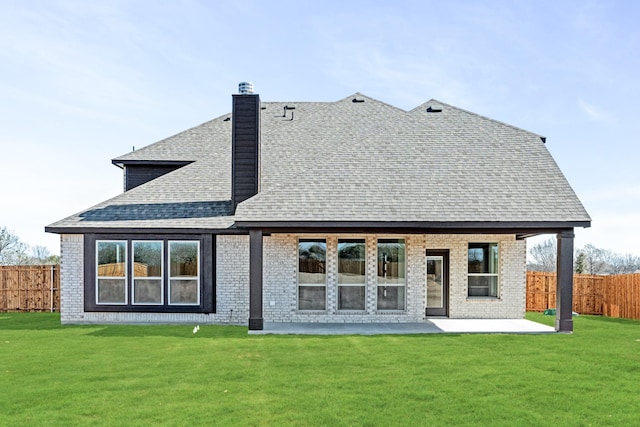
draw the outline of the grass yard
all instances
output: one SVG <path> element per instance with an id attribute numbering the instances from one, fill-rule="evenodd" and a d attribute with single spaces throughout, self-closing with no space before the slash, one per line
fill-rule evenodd
<path id="1" fill-rule="evenodd" d="M 508 425 L 638 425 L 640 421 L 640 322 L 587 316 L 576 317 L 574 335 L 269 336 L 247 334 L 245 327 L 203 326 L 197 334 L 192 333 L 193 326 L 60 326 L 58 314 L 40 313 L 0 313 L 0 425 L 15 426 L 52 425 L 173 425 L 286 426 L 325 425 L 329 426 Z M 552 325 L 553 317 L 529 313 L 529 319 Z"/>

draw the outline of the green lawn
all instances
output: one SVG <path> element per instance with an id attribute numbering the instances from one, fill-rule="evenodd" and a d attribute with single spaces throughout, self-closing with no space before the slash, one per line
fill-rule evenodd
<path id="1" fill-rule="evenodd" d="M 640 416 L 640 322 L 585 316 L 575 317 L 575 334 L 533 335 L 283 336 L 248 335 L 245 327 L 203 326 L 197 334 L 192 333 L 193 326 L 60 326 L 58 314 L 20 313 L 0 313 L 0 425 L 227 425 L 231 426 L 380 425 L 538 425 L 639 425 Z M 554 317 L 530 314 L 529 319 L 552 325 Z"/>

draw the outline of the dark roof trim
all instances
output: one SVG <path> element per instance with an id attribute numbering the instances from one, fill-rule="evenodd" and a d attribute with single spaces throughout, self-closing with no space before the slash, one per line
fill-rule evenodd
<path id="1" fill-rule="evenodd" d="M 306 221 L 294 222 L 262 222 L 240 221 L 235 223 L 238 228 L 260 228 L 266 233 L 290 232 L 307 233 L 369 233 L 373 231 L 377 233 L 424 234 L 515 234 L 518 239 L 522 239 L 543 234 L 553 234 L 577 227 L 590 227 L 590 221 L 559 222 L 372 222 L 310 222 Z"/>
<path id="2" fill-rule="evenodd" d="M 432 221 L 337 221 L 236 221 L 235 225 L 240 228 L 357 228 L 376 229 L 381 228 L 426 229 L 442 229 L 446 230 L 455 229 L 467 230 L 472 229 L 561 229 L 580 227 L 586 228 L 590 226 L 590 221 L 542 221 L 538 222 L 528 221 L 458 221 L 444 222 Z"/>
<path id="3" fill-rule="evenodd" d="M 113 159 L 111 163 L 119 167 L 128 166 L 185 166 L 195 162 L 191 160 L 190 161 L 166 160 L 123 160 Z"/>
<path id="4" fill-rule="evenodd" d="M 515 234 L 520 238 L 524 238 L 542 234 L 552 234 L 578 227 L 586 228 L 591 226 L 589 221 L 549 222 L 394 222 L 372 221 L 365 222 L 349 221 L 327 221 L 323 222 L 303 221 L 290 222 L 278 221 L 237 221 L 234 227 L 222 229 L 192 228 L 123 228 L 95 227 L 59 227 L 51 226 L 45 227 L 45 232 L 60 234 L 114 233 L 145 234 L 157 233 L 162 234 L 204 234 L 237 235 L 248 234 L 248 229 L 262 229 L 264 233 L 292 232 L 305 233 L 370 233 L 374 231 L 378 233 L 425 234 Z"/>
<path id="5" fill-rule="evenodd" d="M 231 228 L 221 229 L 191 228 L 132 228 L 86 227 L 64 227 L 46 226 L 44 232 L 59 234 L 138 234 L 142 235 L 155 234 L 193 234 L 236 235 L 248 234 L 250 230 L 246 229 Z"/>

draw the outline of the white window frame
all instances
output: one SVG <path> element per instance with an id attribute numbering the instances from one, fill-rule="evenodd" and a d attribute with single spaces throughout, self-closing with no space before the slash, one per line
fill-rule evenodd
<path id="1" fill-rule="evenodd" d="M 326 259 L 328 243 L 326 238 L 306 238 L 302 237 L 297 239 L 297 282 L 298 286 L 297 287 L 296 302 L 297 310 L 304 313 L 322 312 L 326 312 L 328 303 L 327 282 L 328 273 L 325 270 L 325 280 L 323 285 L 318 284 L 302 283 L 300 280 L 300 257 L 299 253 L 300 243 L 301 240 L 314 241 L 324 241 L 325 245 L 325 269 L 327 264 L 327 257 Z M 325 300 L 325 309 L 300 309 L 300 287 L 307 287 L 315 287 L 324 286 Z"/>
<path id="2" fill-rule="evenodd" d="M 165 269 L 164 262 L 165 264 L 164 249 L 165 245 L 163 240 L 132 240 L 131 243 L 131 285 L 132 305 L 140 305 L 151 306 L 164 305 L 164 279 Z M 145 277 L 136 278 L 135 273 L 135 249 L 136 243 L 159 243 L 161 250 L 161 276 Z M 137 303 L 135 298 L 136 280 L 160 280 L 161 288 L 161 299 L 159 303 Z"/>
<path id="3" fill-rule="evenodd" d="M 168 281 L 167 295 L 168 301 L 168 305 L 173 306 L 196 306 L 200 305 L 201 295 L 201 287 L 200 278 L 201 262 L 202 262 L 200 250 L 200 241 L 196 240 L 168 240 L 168 269 L 167 273 Z M 197 247 L 196 251 L 198 263 L 197 273 L 196 276 L 178 277 L 174 279 L 171 275 L 171 245 L 175 243 L 195 243 Z M 197 288 L 197 301 L 194 303 L 175 303 L 171 301 L 171 294 L 172 282 L 173 280 L 180 281 L 187 281 L 194 280 L 195 277 Z"/>
<path id="4" fill-rule="evenodd" d="M 340 312 L 366 312 L 367 308 L 368 284 L 368 279 L 367 275 L 369 263 L 367 245 L 367 239 L 359 237 L 353 238 L 345 237 L 338 239 L 336 249 L 336 261 L 337 259 L 336 274 L 337 279 L 336 282 L 337 287 L 336 302 L 337 310 Z M 341 240 L 362 240 L 364 247 L 364 262 L 365 266 L 364 279 L 364 283 L 360 284 L 348 284 L 340 283 L 340 246 Z M 344 308 L 340 308 L 340 287 L 364 287 L 364 309 Z"/>
<path id="5" fill-rule="evenodd" d="M 406 238 L 402 237 L 403 238 L 380 238 L 376 239 L 376 257 L 375 261 L 376 265 L 376 310 L 379 311 L 385 311 L 383 312 L 393 311 L 397 312 L 406 311 L 407 307 L 407 247 Z M 379 256 L 379 242 L 386 240 L 402 240 L 404 247 L 404 277 L 403 275 L 404 282 L 401 284 L 387 284 L 379 282 L 379 277 L 377 273 Z M 404 291 L 403 295 L 404 299 L 403 306 L 405 308 L 399 309 L 382 309 L 378 308 L 378 287 L 403 287 Z"/>
<path id="6" fill-rule="evenodd" d="M 499 242 L 479 242 L 475 241 L 473 242 L 468 242 L 467 249 L 467 270 L 468 268 L 468 255 L 469 245 L 478 244 L 482 244 L 495 245 L 497 248 L 497 258 L 495 268 L 496 273 L 473 273 L 467 272 L 468 277 L 496 277 L 496 295 L 476 295 L 470 295 L 471 286 L 468 279 L 467 282 L 467 298 L 481 298 L 500 299 L 500 256 L 501 248 Z M 491 289 L 489 286 L 489 292 Z"/>
<path id="7" fill-rule="evenodd" d="M 128 305 L 128 281 L 128 267 L 127 269 L 129 246 L 127 240 L 96 240 L 95 247 L 95 300 L 96 305 L 120 305 L 124 306 Z M 99 276 L 99 253 L 100 255 L 99 247 L 100 243 L 124 243 L 125 251 L 123 264 L 124 264 L 123 272 L 125 276 Z M 99 302 L 100 288 L 99 290 L 100 279 L 115 280 L 124 280 L 124 302 Z"/>

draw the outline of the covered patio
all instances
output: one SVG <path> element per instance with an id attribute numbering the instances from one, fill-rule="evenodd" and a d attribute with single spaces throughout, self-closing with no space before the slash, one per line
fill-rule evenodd
<path id="1" fill-rule="evenodd" d="M 524 319 L 465 319 L 431 318 L 419 323 L 281 323 L 265 322 L 262 330 L 249 330 L 249 334 L 268 335 L 365 335 L 400 334 L 469 334 L 474 333 L 507 334 L 542 334 L 557 333 L 553 327 Z"/>

